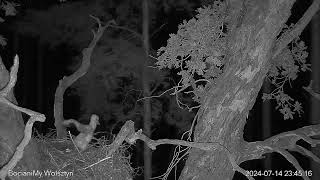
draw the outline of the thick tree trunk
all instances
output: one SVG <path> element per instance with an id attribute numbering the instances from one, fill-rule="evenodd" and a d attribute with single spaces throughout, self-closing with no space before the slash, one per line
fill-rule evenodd
<path id="1" fill-rule="evenodd" d="M 294 2 L 291 0 L 252 0 L 247 1 L 242 4 L 235 0 L 230 0 L 230 11 L 235 12 L 235 16 L 242 17 L 237 21 L 240 22 L 232 33 L 229 43 L 230 50 L 227 58 L 228 60 L 223 75 L 217 79 L 217 83 L 208 91 L 208 95 L 200 110 L 201 112 L 195 130 L 194 141 L 199 142 L 217 142 L 224 146 L 211 152 L 206 152 L 196 149 L 192 149 L 188 159 L 179 180 L 206 180 L 210 179 L 219 180 L 231 180 L 234 174 L 233 168 L 229 160 L 227 153 L 228 152 L 233 154 L 237 163 L 241 163 L 240 160 L 243 148 L 246 143 L 243 139 L 243 130 L 249 110 L 253 107 L 254 103 L 268 71 L 273 54 L 273 48 L 277 36 L 290 15 L 290 10 Z M 226 152 L 225 148 L 229 149 Z"/>

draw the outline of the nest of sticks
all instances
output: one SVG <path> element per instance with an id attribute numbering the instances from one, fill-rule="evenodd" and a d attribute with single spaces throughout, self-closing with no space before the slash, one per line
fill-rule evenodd
<path id="1" fill-rule="evenodd" d="M 69 179 L 80 180 L 84 179 L 88 180 L 92 179 L 97 180 L 113 179 L 114 180 L 132 180 L 132 177 L 137 174 L 138 170 L 131 167 L 130 162 L 130 155 L 129 150 L 130 146 L 124 144 L 120 146 L 117 151 L 114 152 L 111 157 L 106 157 L 111 143 L 112 143 L 113 137 L 106 138 L 105 135 L 98 139 L 94 139 L 93 141 L 85 151 L 81 151 L 74 145 L 73 137 L 70 133 L 67 139 L 56 139 L 53 132 L 44 136 L 37 134 L 34 138 L 38 145 L 41 158 L 42 173 L 47 173 L 46 179 Z"/>

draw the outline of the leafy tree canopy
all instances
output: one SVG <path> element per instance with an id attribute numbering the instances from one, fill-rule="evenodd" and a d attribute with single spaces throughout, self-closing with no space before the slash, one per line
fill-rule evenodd
<path id="1" fill-rule="evenodd" d="M 232 18 L 224 14 L 226 6 L 224 2 L 220 1 L 215 1 L 210 5 L 197 9 L 198 14 L 193 18 L 180 24 L 176 34 L 171 34 L 166 46 L 159 49 L 157 54 L 159 55 L 157 64 L 160 69 L 166 68 L 177 69 L 181 79 L 178 85 L 179 91 L 183 91 L 188 87 L 192 87 L 195 102 L 201 103 L 206 96 L 206 91 L 209 87 L 214 86 L 215 80 L 222 72 L 227 62 L 225 61 L 228 39 L 232 30 L 231 23 Z M 274 62 L 268 75 L 268 78 L 274 87 L 274 89 L 271 93 L 262 95 L 263 100 L 272 99 L 276 100 L 278 106 L 276 107 L 283 115 L 285 119 L 293 119 L 293 115 L 296 113 L 300 114 L 302 111 L 301 103 L 295 100 L 285 93 L 283 88 L 284 84 L 296 79 L 298 72 L 303 71 L 310 70 L 310 64 L 306 64 L 307 53 L 305 43 L 301 40 L 297 38 L 284 50 L 279 54 Z M 291 28 L 291 26 L 284 26 L 283 31 L 284 32 Z"/>

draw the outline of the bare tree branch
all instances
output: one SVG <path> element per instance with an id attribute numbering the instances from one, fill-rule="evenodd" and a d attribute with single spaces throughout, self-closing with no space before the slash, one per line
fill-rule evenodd
<path id="1" fill-rule="evenodd" d="M 106 153 L 106 157 L 102 159 L 97 162 L 90 165 L 82 169 L 92 168 L 91 167 L 100 163 L 108 159 L 110 159 L 114 152 L 119 148 L 129 135 L 134 133 L 134 122 L 130 120 L 124 124 L 116 137 L 112 143 L 109 147 L 110 147 L 107 154 Z"/>
<path id="2" fill-rule="evenodd" d="M 315 92 L 312 87 L 313 82 L 311 79 L 309 86 L 305 87 L 302 88 L 304 89 L 309 93 L 315 98 L 318 100 L 320 100 L 320 93 Z"/>
<path id="3" fill-rule="evenodd" d="M 13 156 L 9 162 L 0 170 L 0 178 L 1 180 L 5 180 L 5 178 L 7 175 L 8 171 L 13 169 L 19 161 L 21 159 L 22 159 L 25 147 L 26 147 L 31 139 L 32 133 L 32 129 L 34 122 L 38 121 L 40 122 L 44 122 L 45 120 L 45 116 L 41 114 L 42 115 L 34 115 L 30 117 L 25 127 L 24 133 L 24 137 L 20 143 L 17 147 L 15 152 Z"/>
<path id="4" fill-rule="evenodd" d="M 88 125 L 79 123 L 79 122 L 73 119 L 65 120 L 63 123 L 64 125 L 69 126 L 70 124 L 74 124 L 78 131 L 80 132 L 76 137 L 73 142 L 76 147 L 82 151 L 84 151 L 88 146 L 93 137 L 94 132 L 97 126 L 97 125 L 101 124 L 99 122 L 99 118 L 97 115 L 93 114 L 92 114 L 90 118 L 90 122 Z"/>
<path id="5" fill-rule="evenodd" d="M 7 96 L 13 88 L 14 87 L 17 80 L 17 76 L 19 65 L 19 58 L 17 54 L 14 59 L 14 63 L 12 67 L 11 66 L 9 82 L 7 84 L 0 92 L 0 103 L 6 104 L 8 106 L 12 108 L 27 114 L 30 116 L 37 116 L 41 115 L 41 114 L 25 108 L 20 107 L 16 105 L 7 99 Z"/>
<path id="6" fill-rule="evenodd" d="M 196 148 L 206 151 L 211 151 L 217 149 L 218 147 L 222 147 L 225 149 L 227 148 L 225 147 L 218 142 L 201 143 L 197 142 L 191 142 L 182 140 L 174 139 L 165 139 L 153 140 L 149 138 L 143 134 L 141 128 L 140 130 L 128 136 L 127 142 L 131 144 L 132 144 L 138 139 L 139 139 L 145 142 L 150 149 L 155 150 L 157 145 L 158 146 L 164 144 L 168 144 L 184 146 Z"/>
<path id="7" fill-rule="evenodd" d="M 17 75 L 19 63 L 19 59 L 17 55 L 16 55 L 14 59 L 14 64 L 10 72 L 10 79 L 6 87 L 1 91 L 0 92 L 0 103 L 2 103 L 14 109 L 25 113 L 29 115 L 30 117 L 25 127 L 24 133 L 24 137 L 20 143 L 17 147 L 15 152 L 13 156 L 10 160 L 0 171 L 0 180 L 4 180 L 8 173 L 8 171 L 13 169 L 23 156 L 24 150 L 25 148 L 28 144 L 31 139 L 32 133 L 32 129 L 34 122 L 38 121 L 43 122 L 45 121 L 45 117 L 44 115 L 25 108 L 20 107 L 9 101 L 6 97 L 10 92 L 15 85 L 17 79 Z"/>
<path id="8" fill-rule="evenodd" d="M 2 88 L 6 87 L 7 84 L 9 80 L 10 76 L 8 71 L 4 65 L 2 61 L 1 55 L 0 57 L 0 89 L 4 89 Z"/>
<path id="9" fill-rule="evenodd" d="M 289 153 L 288 151 L 277 148 L 274 148 L 274 150 L 280 154 L 288 160 L 298 171 L 299 172 L 304 172 L 303 168 L 301 167 L 299 163 L 294 156 Z M 301 174 L 303 179 L 306 180 L 311 180 L 304 174 L 306 173 L 303 173 Z"/>
<path id="10" fill-rule="evenodd" d="M 312 18 L 316 13 L 319 9 L 320 4 L 320 0 L 313 0 L 313 2 L 304 14 L 295 25 L 294 28 L 286 33 L 285 33 L 280 37 L 278 39 L 274 48 L 274 52 L 273 57 L 274 58 L 294 39 L 299 36 L 304 29 L 311 20 Z"/>
<path id="11" fill-rule="evenodd" d="M 12 89 L 15 85 L 17 77 L 17 75 L 19 64 L 19 58 L 17 54 L 14 58 L 14 63 L 12 67 L 11 66 L 10 74 L 10 78 L 8 83 L 7 86 L 0 91 L 0 96 L 6 97 L 8 94 Z"/>
<path id="12" fill-rule="evenodd" d="M 240 162 L 248 161 L 249 160 L 258 159 L 262 158 L 263 153 L 264 154 L 273 152 L 277 152 L 284 156 L 299 172 L 304 172 L 295 157 L 291 155 L 288 151 L 295 151 L 307 156 L 310 157 L 317 162 L 320 162 L 319 158 L 310 151 L 296 144 L 298 140 L 302 140 L 308 143 L 313 147 L 320 144 L 320 141 L 311 137 L 314 136 L 320 135 L 320 124 L 317 125 L 313 125 L 307 126 L 291 131 L 285 132 L 269 138 L 263 141 L 251 142 L 246 144 L 244 149 L 242 152 L 242 157 L 240 158 Z M 304 174 L 302 174 L 305 180 L 310 179 Z"/>
<path id="13" fill-rule="evenodd" d="M 129 144 L 133 144 L 139 139 L 145 142 L 148 147 L 153 150 L 155 150 L 158 145 L 164 144 L 168 144 L 185 146 L 189 147 L 196 148 L 206 151 L 211 151 L 215 150 L 219 148 L 226 153 L 234 170 L 240 172 L 250 180 L 254 179 L 248 175 L 245 170 L 240 167 L 237 163 L 235 158 L 232 152 L 231 152 L 223 145 L 218 142 L 210 142 L 206 143 L 198 142 L 193 142 L 181 140 L 173 139 L 165 139 L 153 140 L 149 138 L 143 134 L 141 129 L 136 132 L 135 133 L 134 126 L 134 122 L 130 120 L 124 124 L 113 142 L 109 147 L 110 147 L 108 152 L 106 156 L 102 159 L 82 169 L 85 169 L 90 168 L 106 160 L 111 158 L 112 154 L 119 148 L 124 141 L 128 142 Z"/>
<path id="14" fill-rule="evenodd" d="M 98 18 L 91 16 L 93 18 L 97 21 L 98 25 L 98 27 L 97 32 L 93 31 L 93 38 L 88 47 L 82 50 L 83 59 L 82 57 L 82 63 L 78 70 L 72 74 L 73 75 L 63 77 L 60 81 L 55 93 L 54 107 L 54 111 L 55 125 L 57 132 L 57 137 L 60 138 L 66 137 L 67 133 L 62 123 L 64 121 L 63 112 L 63 96 L 66 89 L 81 77 L 86 74 L 90 65 L 90 61 L 92 53 L 97 43 L 100 39 L 103 34 L 104 30 L 111 25 L 115 21 L 110 21 L 106 24 L 108 25 L 103 26 Z"/>
<path id="15" fill-rule="evenodd" d="M 291 150 L 294 151 L 295 151 L 305 156 L 307 156 L 311 158 L 316 162 L 320 164 L 320 158 L 315 155 L 315 154 L 303 147 L 299 145 L 295 145 L 297 146 L 293 149 Z"/>

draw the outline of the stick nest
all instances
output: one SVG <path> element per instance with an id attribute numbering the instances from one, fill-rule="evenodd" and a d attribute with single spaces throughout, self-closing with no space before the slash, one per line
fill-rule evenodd
<path id="1" fill-rule="evenodd" d="M 47 170 L 65 172 L 73 172 L 73 174 L 67 178 L 65 177 L 67 176 L 46 178 L 51 179 L 71 179 L 78 180 L 87 179 L 85 180 L 93 179 L 97 180 L 101 179 L 126 180 L 132 180 L 132 177 L 137 174 L 137 169 L 131 168 L 130 161 L 129 145 L 121 145 L 119 149 L 108 159 L 99 163 L 96 163 L 101 159 L 105 158 L 113 138 L 107 138 L 103 137 L 95 140 L 87 149 L 81 152 L 75 146 L 70 136 L 65 139 L 57 139 L 54 137 L 54 133 L 50 133 L 45 136 L 37 135 L 34 138 L 38 145 L 41 158 L 42 170 L 45 171 Z"/>

